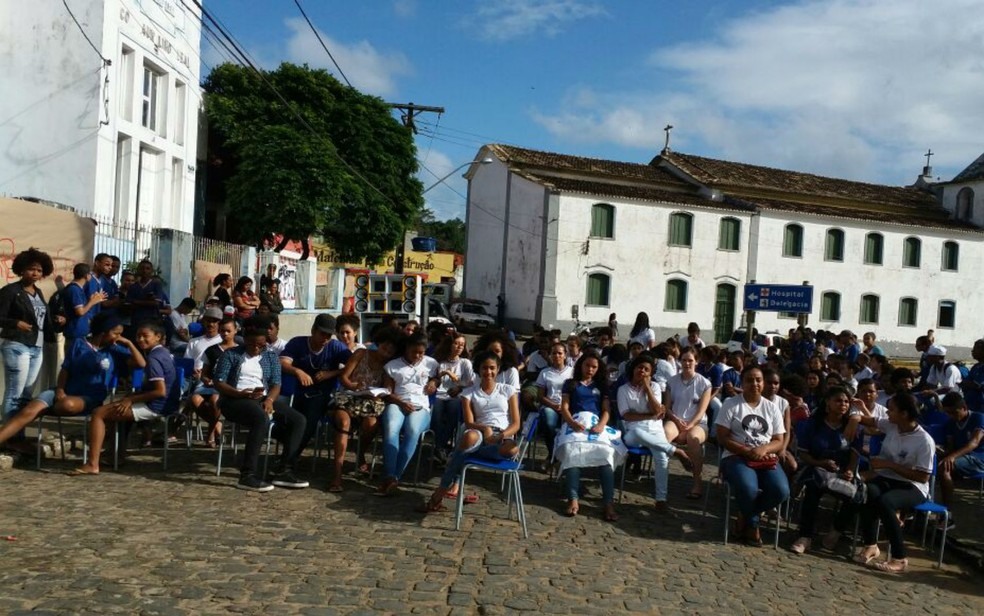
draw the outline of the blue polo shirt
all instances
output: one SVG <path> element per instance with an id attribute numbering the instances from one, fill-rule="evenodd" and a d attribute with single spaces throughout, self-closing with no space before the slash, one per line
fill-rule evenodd
<path id="1" fill-rule="evenodd" d="M 65 286 L 62 291 L 66 320 L 66 324 L 63 332 L 66 338 L 84 338 L 89 332 L 89 323 L 95 311 L 90 311 L 80 317 L 76 313 L 75 308 L 80 306 L 84 307 L 88 300 L 84 288 L 74 282 Z"/>
<path id="2" fill-rule="evenodd" d="M 335 339 L 331 339 L 318 353 L 312 352 L 309 344 L 310 336 L 300 336 L 290 339 L 279 356 L 291 358 L 293 368 L 299 368 L 313 378 L 314 374 L 319 371 L 330 371 L 337 370 L 347 362 L 352 353 L 345 344 Z M 333 392 L 337 387 L 337 377 L 313 384 L 306 388 L 299 388 L 303 392 Z"/>
<path id="3" fill-rule="evenodd" d="M 810 419 L 804 433 L 802 441 L 798 443 L 799 448 L 806 451 L 815 458 L 835 460 L 841 469 L 847 469 L 852 448 L 859 449 L 863 446 L 863 431 L 859 430 L 853 441 L 848 441 L 843 433 L 843 429 L 835 429 L 830 427 L 818 414 Z"/>
<path id="4" fill-rule="evenodd" d="M 974 434 L 979 430 L 984 430 L 984 414 L 971 411 L 965 421 L 961 425 L 951 419 L 946 425 L 946 435 L 953 439 L 954 451 L 965 446 L 971 441 Z M 983 438 L 981 444 L 974 450 L 971 453 L 978 457 L 984 457 L 984 440 Z"/>
<path id="5" fill-rule="evenodd" d="M 130 356 L 128 348 L 118 344 L 103 348 L 96 348 L 85 339 L 79 338 L 73 341 L 61 366 L 68 374 L 65 389 L 66 394 L 73 396 L 82 396 L 104 400 L 108 394 L 112 378 L 117 364 L 125 363 Z"/>
<path id="6" fill-rule="evenodd" d="M 142 386 L 142 392 L 147 393 L 155 388 L 155 381 L 164 381 L 167 396 L 160 398 L 156 398 L 146 403 L 148 408 L 157 413 L 162 413 L 167 405 L 169 399 L 176 393 L 180 394 L 179 390 L 173 387 L 176 377 L 176 370 L 172 355 L 165 347 L 158 345 L 147 354 L 146 359 L 145 377 Z"/>
<path id="7" fill-rule="evenodd" d="M 132 306 L 132 323 L 137 324 L 147 321 L 160 321 L 161 317 L 158 309 L 163 305 L 166 298 L 166 294 L 160 281 L 155 278 L 153 278 L 144 285 L 137 281 L 130 285 L 127 292 L 127 299 L 131 302 L 148 300 L 152 299 L 156 301 L 156 307 L 136 306 Z"/>
<path id="8" fill-rule="evenodd" d="M 970 410 L 979 412 L 984 411 L 984 392 L 980 389 L 974 389 L 961 385 L 965 400 Z M 984 362 L 980 362 L 971 367 L 967 377 L 963 379 L 962 383 L 974 382 L 984 388 Z"/>
<path id="9" fill-rule="evenodd" d="M 572 415 L 579 412 L 585 411 L 590 412 L 600 417 L 602 410 L 602 401 L 607 394 L 607 386 L 603 383 L 598 384 L 594 383 L 586 385 L 574 379 L 569 379 L 564 384 L 562 388 L 562 394 L 569 396 L 569 410 Z"/>

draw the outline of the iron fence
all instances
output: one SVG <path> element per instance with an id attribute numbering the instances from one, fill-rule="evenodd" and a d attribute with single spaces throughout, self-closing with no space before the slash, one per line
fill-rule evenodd
<path id="1" fill-rule="evenodd" d="M 131 269 L 138 262 L 143 259 L 149 259 L 156 264 L 158 263 L 157 245 L 154 241 L 155 229 L 149 226 L 137 224 L 131 221 L 114 219 L 106 216 L 84 213 L 80 215 L 96 221 L 94 244 L 94 254 L 104 253 L 120 257 L 124 269 Z"/>

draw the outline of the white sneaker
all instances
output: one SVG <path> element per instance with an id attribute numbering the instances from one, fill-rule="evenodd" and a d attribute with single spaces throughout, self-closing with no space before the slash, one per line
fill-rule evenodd
<path id="1" fill-rule="evenodd" d="M 812 543 L 812 539 L 807 537 L 800 537 L 793 543 L 790 549 L 794 553 L 798 554 L 802 554 L 806 552 L 810 548 Z"/>

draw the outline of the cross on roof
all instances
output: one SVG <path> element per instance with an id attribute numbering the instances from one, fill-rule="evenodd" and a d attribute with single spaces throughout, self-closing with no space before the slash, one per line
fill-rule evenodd
<path id="1" fill-rule="evenodd" d="M 930 165 L 930 160 L 931 158 L 934 154 L 930 148 L 925 155 L 924 153 L 924 155 L 927 159 L 927 161 L 926 166 L 929 167 Z"/>
<path id="2" fill-rule="evenodd" d="M 674 127 L 668 123 L 664 129 L 665 134 L 664 152 L 669 152 L 670 132 Z"/>

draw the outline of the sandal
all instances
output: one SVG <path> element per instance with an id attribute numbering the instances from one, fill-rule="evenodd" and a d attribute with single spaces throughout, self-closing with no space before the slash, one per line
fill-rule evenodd
<path id="1" fill-rule="evenodd" d="M 340 493 L 344 491 L 342 484 L 339 482 L 330 484 L 327 491 L 330 493 Z"/>
<path id="2" fill-rule="evenodd" d="M 889 558 L 887 561 L 872 563 L 869 566 L 879 571 L 898 574 L 903 573 L 907 570 L 908 564 L 907 558 L 899 559 L 895 559 Z"/>
<path id="3" fill-rule="evenodd" d="M 607 505 L 604 510 L 603 519 L 609 522 L 616 522 L 620 519 L 617 513 L 616 513 L 613 505 Z"/>
<path id="4" fill-rule="evenodd" d="M 368 474 L 370 470 L 370 468 L 368 464 L 364 462 L 358 464 L 357 470 L 359 474 Z"/>
<path id="5" fill-rule="evenodd" d="M 880 549 L 876 546 L 861 547 L 853 558 L 854 561 L 863 565 L 869 565 L 880 556 Z"/>
<path id="6" fill-rule="evenodd" d="M 66 474 L 69 476 L 85 476 L 98 475 L 100 471 L 94 471 L 87 468 L 83 466 L 84 467 L 78 467 L 71 471 Z"/>
<path id="7" fill-rule="evenodd" d="M 474 504 L 479 502 L 479 496 L 476 494 L 466 494 L 463 499 L 464 504 Z M 449 493 L 444 495 L 444 499 L 454 500 L 458 498 L 458 493 Z"/>
<path id="8" fill-rule="evenodd" d="M 579 505 L 577 500 L 569 500 L 568 505 L 565 513 L 569 517 L 574 517 L 578 514 L 579 510 Z"/>
<path id="9" fill-rule="evenodd" d="M 394 495 L 398 489 L 399 483 L 396 479 L 390 478 L 383 482 L 379 487 L 375 493 L 376 496 L 382 497 L 386 497 Z"/>
<path id="10" fill-rule="evenodd" d="M 417 512 L 426 514 L 446 512 L 447 508 L 443 503 L 443 498 L 438 497 L 436 501 L 433 495 L 425 504 L 416 508 Z"/>
<path id="11" fill-rule="evenodd" d="M 679 459 L 682 465 L 686 471 L 692 473 L 694 468 L 693 463 L 689 456 L 684 449 L 677 447 L 673 455 Z"/>

